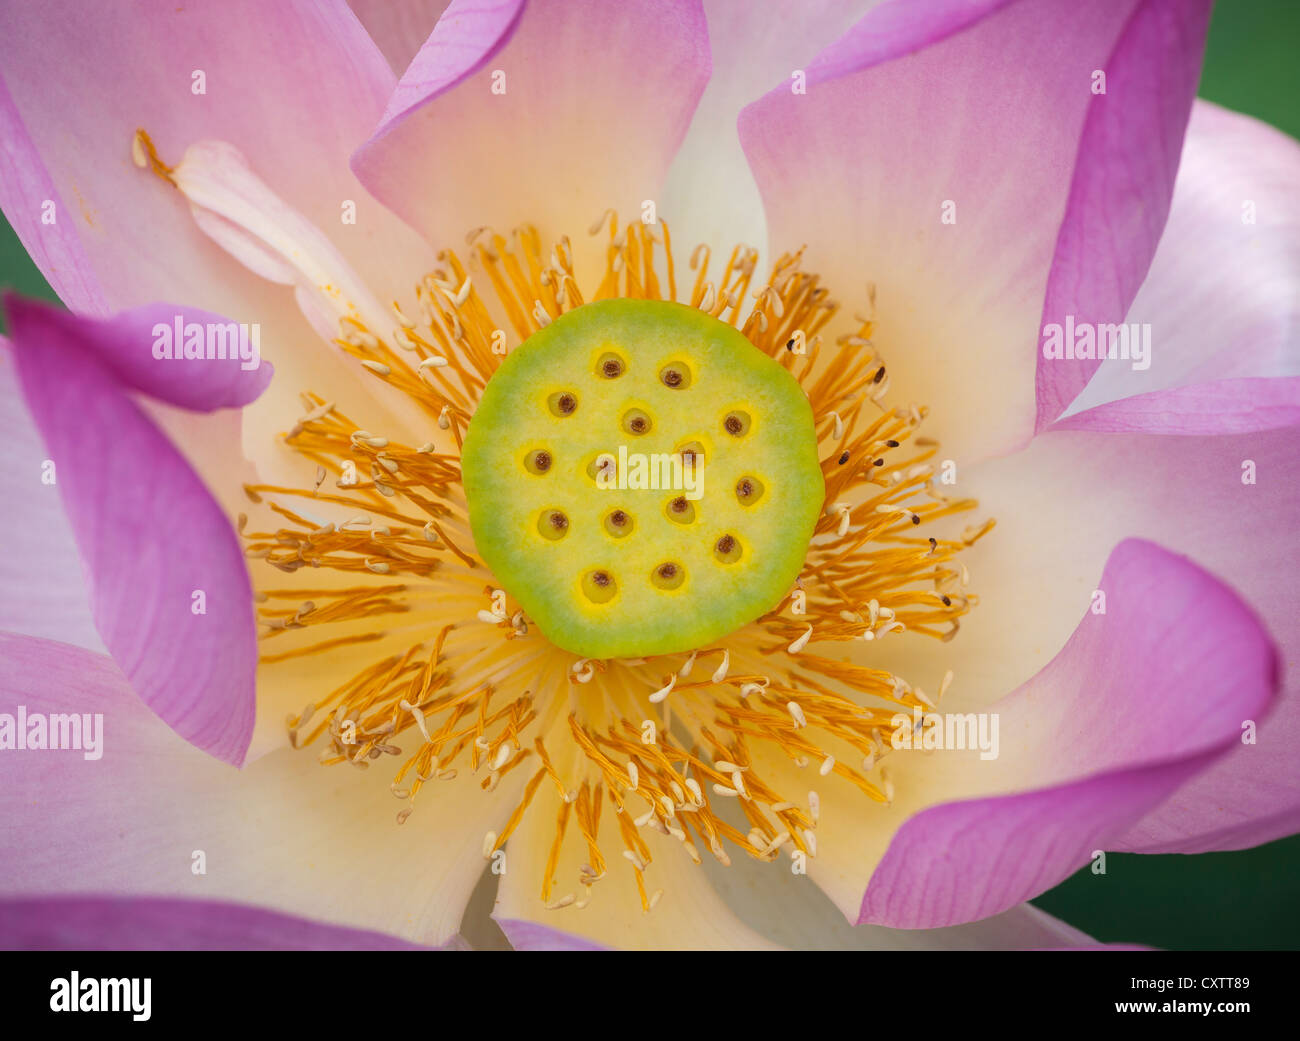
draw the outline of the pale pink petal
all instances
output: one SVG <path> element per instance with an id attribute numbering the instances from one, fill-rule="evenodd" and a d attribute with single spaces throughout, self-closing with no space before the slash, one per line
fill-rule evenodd
<path id="1" fill-rule="evenodd" d="M 807 69 L 807 94 L 797 94 L 789 81 L 743 110 L 740 136 L 764 197 L 771 243 L 779 251 L 807 243 L 806 266 L 825 274 L 837 300 L 863 312 L 868 280 L 877 290 L 875 342 L 885 357 L 897 396 L 931 405 L 930 429 L 946 442 L 981 456 L 1024 444 L 1042 415 L 1055 416 L 1075 393 L 1052 405 L 1075 375 L 1061 366 L 1035 374 L 1040 324 L 1064 308 L 1096 320 L 1119 321 L 1137 290 L 1162 227 L 1198 68 L 1209 4 L 1127 0 L 1082 6 L 1069 0 L 1015 3 L 891 2 L 876 7 Z M 1107 94 L 1092 94 L 1093 72 L 1107 76 Z"/>
<path id="2" fill-rule="evenodd" d="M 217 901 L 103 896 L 64 896 L 0 901 L 0 947 L 9 950 L 193 951 L 308 950 L 415 950 L 415 945 L 375 932 L 346 928 L 250 906 Z"/>
<path id="3" fill-rule="evenodd" d="M 427 418 L 407 395 L 391 390 L 333 342 L 355 333 L 356 323 L 386 338 L 399 318 L 375 294 L 326 234 L 260 178 L 243 154 L 225 141 L 199 141 L 189 146 L 168 173 L 169 181 L 188 199 L 193 220 L 213 241 L 247 267 L 250 273 L 279 287 L 284 301 L 295 300 L 300 318 L 275 313 L 268 328 L 251 323 L 261 334 L 262 349 L 277 359 L 278 375 L 267 392 L 243 412 L 242 447 L 265 483 L 300 486 L 312 467 L 302 458 L 279 448 L 280 436 L 307 408 L 301 395 L 308 390 L 346 408 L 349 418 L 369 429 L 423 442 Z M 219 498 L 238 488 L 202 453 L 202 442 L 178 439 Z M 303 335 L 301 317 L 305 317 L 314 334 Z"/>
<path id="4" fill-rule="evenodd" d="M 715 251 L 728 251 L 739 242 L 766 251 L 766 224 L 758 188 L 741 147 L 736 121 L 741 109 L 776 84 L 790 79 L 880 0 L 768 0 L 760 5 L 747 0 L 704 0 L 713 72 L 671 167 L 661 197 L 658 215 L 670 225 L 676 240 L 689 247 L 706 241 Z"/>
<path id="5" fill-rule="evenodd" d="M 13 343 L 22 392 L 54 463 L 57 484 L 87 577 L 94 621 L 104 643 L 145 703 L 184 738 L 222 760 L 242 762 L 253 730 L 256 642 L 250 583 L 237 537 L 222 511 L 185 460 L 129 396 L 117 373 L 141 377 L 144 367 L 124 357 L 107 362 L 117 344 L 108 341 L 132 323 L 97 323 L 10 299 Z M 173 381 L 183 391 L 191 376 Z"/>
<path id="6" fill-rule="evenodd" d="M 474 0 L 452 3 L 401 80 L 376 133 L 356 155 L 353 167 L 370 190 L 438 246 L 460 246 L 467 231 L 486 224 L 504 233 L 523 223 L 536 224 L 546 241 L 569 234 L 580 257 L 590 252 L 586 228 L 608 206 L 635 220 L 645 200 L 655 199 L 710 71 L 704 13 L 694 0 L 631 0 L 615 5 L 585 0 Z M 582 284 L 600 274 L 582 262 Z"/>
<path id="7" fill-rule="evenodd" d="M 141 704 L 112 660 L 61 644 L 0 634 L 0 703 L 6 713 L 101 715 L 97 758 L 76 750 L 7 750 L 0 757 L 0 871 L 7 896 L 43 898 L 97 894 L 231 901 L 434 947 L 455 940 L 465 907 L 485 864 L 481 853 L 484 832 L 499 828 L 520 794 L 510 776 L 491 795 L 479 791 L 475 777 L 437 782 L 438 790 L 426 789 L 405 825 L 395 818 L 403 804 L 390 792 L 393 771 L 380 764 L 367 770 L 319 765 L 316 749 L 282 749 L 236 770 L 183 742 Z"/>
<path id="8" fill-rule="evenodd" d="M 1192 111 L 1168 223 L 1149 272 L 1126 318 L 1131 327 L 1149 327 L 1150 360 L 1117 358 L 1105 361 L 1058 426 L 1099 430 L 1160 430 L 1173 433 L 1230 433 L 1300 422 L 1300 262 L 1300 201 L 1294 189 L 1300 178 L 1300 143 L 1260 122 L 1201 101 Z M 1086 422 L 1076 415 L 1092 409 Z"/>

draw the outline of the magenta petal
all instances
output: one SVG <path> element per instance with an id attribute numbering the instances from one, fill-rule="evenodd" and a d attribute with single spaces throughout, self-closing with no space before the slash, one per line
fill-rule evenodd
<path id="1" fill-rule="evenodd" d="M 456 3 L 449 5 L 447 22 L 436 28 L 415 55 L 391 95 L 374 137 L 379 138 L 392 131 L 402 118 L 478 70 L 509 41 L 525 8 L 526 0 L 489 0 L 482 4 Z"/>
<path id="2" fill-rule="evenodd" d="M 1213 758 L 1213 752 L 1165 765 L 1107 773 L 1096 779 L 1018 795 L 945 804 L 919 814 L 902 827 L 872 877 L 863 899 L 859 921 L 909 929 L 932 928 L 982 919 L 1036 896 L 1061 882 L 1106 845 L 1106 838 L 1156 805 Z"/>
<path id="3" fill-rule="evenodd" d="M 1226 586 L 1185 559 L 1142 540 L 1127 540 L 1112 553 L 1099 587 L 1107 593 L 1106 614 L 1087 614 L 1061 652 L 1033 679 L 991 708 L 1000 714 L 1004 744 L 1018 736 L 1040 746 L 1049 771 L 1066 781 L 1025 793 L 942 804 L 917 814 L 899 829 L 863 896 L 860 921 L 906 928 L 928 928 L 985 918 L 1032 897 L 1067 877 L 1099 849 L 1110 848 L 1130 827 L 1227 750 L 1240 746 L 1243 720 L 1259 720 L 1269 709 L 1278 682 L 1279 660 L 1267 633 L 1249 608 Z"/>
<path id="4" fill-rule="evenodd" d="M 256 647 L 251 588 L 237 536 L 205 486 L 168 440 L 130 399 L 115 370 L 106 362 L 124 325 L 68 319 L 45 307 L 11 306 L 14 348 L 22 390 L 56 467 L 57 483 L 89 580 L 94 618 L 103 642 L 146 704 L 185 739 L 220 759 L 237 764 L 243 760 L 253 730 Z M 172 384 L 157 379 L 157 387 L 199 400 L 203 395 L 178 377 Z M 139 369 L 126 363 L 121 371 L 140 376 Z M 201 592 L 205 613 L 196 613 Z"/>
<path id="5" fill-rule="evenodd" d="M 95 354 L 121 386 L 190 411 L 210 412 L 220 408 L 239 408 L 255 400 L 268 387 L 274 370 L 250 348 L 247 364 L 232 354 L 239 349 L 239 326 L 224 317 L 193 308 L 157 303 L 126 311 L 100 322 L 80 317 L 62 309 L 8 294 L 4 302 L 13 327 L 40 331 Z M 187 326 L 223 328 L 229 347 L 226 358 L 180 359 Z M 160 359 L 154 356 L 154 342 L 165 342 L 172 357 Z"/>
<path id="6" fill-rule="evenodd" d="M 1084 127 L 1067 208 L 1057 240 L 1041 323 L 1063 323 L 1069 315 L 1077 322 L 1108 324 L 1123 321 L 1146 275 L 1167 220 L 1187 124 L 1198 81 L 1211 5 L 1210 0 L 1144 0 L 1135 9 L 1105 66 L 1106 94 L 1094 96 Z M 1099 364 L 1096 360 L 1045 359 L 1040 353 L 1037 360 L 1038 431 L 1051 424 L 1085 386 Z"/>
<path id="7" fill-rule="evenodd" d="M 806 68 L 806 95 L 789 79 L 740 113 L 739 133 L 762 195 L 774 251 L 806 247 L 804 266 L 819 273 L 848 310 L 865 307 L 865 282 L 875 283 L 877 303 L 873 340 L 885 358 L 896 398 L 929 404 L 931 435 L 977 459 L 1027 443 L 1043 411 L 1035 381 L 1044 302 L 1094 316 L 1102 286 L 1115 284 L 1123 305 L 1111 320 L 1120 322 L 1146 268 L 1163 222 L 1192 90 L 1207 3 L 1136 0 L 1080 5 L 1072 0 L 1028 0 L 1016 4 L 890 1 L 873 8 L 854 28 Z M 1095 70 L 1107 72 L 1108 95 L 1090 94 Z M 1169 164 L 1165 177 L 1141 160 L 1152 150 Z M 1095 222 L 1082 237 L 1080 221 Z"/>
<path id="8" fill-rule="evenodd" d="M 0 459 L 0 485 L 7 489 L 12 504 L 22 503 L 14 522 L 7 528 L 6 551 L 0 558 L 0 631 L 16 633 L 61 641 L 102 653 L 104 648 L 92 618 L 84 573 L 57 487 L 42 482 L 49 453 L 21 394 L 9 342 L 0 336 L 0 439 L 6 447 Z"/>
<path id="9" fill-rule="evenodd" d="M 1010 0 L 909 0 L 892 0 L 877 5 L 837 41 L 818 55 L 808 68 L 806 83 L 810 86 L 853 74 L 932 45 L 967 29 L 1015 1 Z M 770 92 L 772 98 L 790 91 L 784 84 Z"/>
<path id="10" fill-rule="evenodd" d="M 29 254 L 62 300 L 72 302 L 84 313 L 106 315 L 110 309 L 103 296 L 99 280 L 74 228 L 68 220 L 58 221 L 58 215 L 67 211 L 48 171 L 42 163 L 32 160 L 38 153 L 5 82 L 0 78 L 0 151 L 0 206 Z"/>
<path id="11" fill-rule="evenodd" d="M 639 213 L 644 199 L 655 199 L 709 74 L 706 24 L 698 1 L 628 0 L 613 5 L 593 0 L 459 0 L 451 4 L 401 79 L 374 136 L 354 154 L 352 167 L 369 190 L 435 245 L 459 244 L 469 229 L 487 224 L 503 234 L 523 223 L 535 224 L 546 240 L 567 233 L 581 255 L 588 247 L 587 226 L 609 206 L 628 217 Z M 582 267 L 581 279 L 599 275 Z"/>
<path id="12" fill-rule="evenodd" d="M 988 575 L 988 594 L 949 648 L 959 681 L 978 684 L 980 704 L 988 704 L 1033 676 L 1069 638 L 1115 544 L 1126 537 L 1144 537 L 1186 555 L 1231 585 L 1258 611 L 1289 663 L 1300 661 L 1300 586 L 1293 580 L 1300 558 L 1294 532 L 1300 529 L 1300 428 L 1290 427 L 1228 436 L 1167 436 L 1052 430 L 1037 437 L 1025 452 L 970 468 L 961 483 L 998 517 L 997 535 L 974 546 L 969 563 L 973 576 Z M 1175 853 L 1244 848 L 1300 831 L 1300 770 L 1293 752 L 1300 740 L 1300 674 L 1289 664 L 1285 693 L 1259 730 L 1258 744 L 1238 747 L 1160 806 L 1121 847 Z"/>
<path id="13" fill-rule="evenodd" d="M 117 951 L 248 950 L 418 950 L 424 948 L 381 933 L 327 924 L 252 906 L 223 902 L 165 898 L 127 898 L 108 896 L 64 896 L 0 901 L 0 948 L 11 950 L 112 950 Z"/>
<path id="14" fill-rule="evenodd" d="M 1141 332 L 1150 349 L 1140 361 L 1123 357 L 1104 361 L 1056 428 L 1188 434 L 1229 434 L 1286 426 L 1300 421 L 1300 353 L 1295 350 L 1300 322 L 1300 199 L 1293 188 L 1300 178 L 1300 142 L 1256 120 L 1198 100 L 1193 108 L 1168 220 L 1148 274 L 1126 318 L 1129 329 Z"/>

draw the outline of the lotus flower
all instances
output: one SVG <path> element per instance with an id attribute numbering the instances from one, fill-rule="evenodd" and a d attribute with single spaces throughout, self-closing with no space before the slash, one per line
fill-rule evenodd
<path id="1" fill-rule="evenodd" d="M 391 4 L 4 5 L 3 210 L 69 312 L 10 297 L 3 393 L 11 511 L 3 578 L 4 935 L 9 944 L 67 946 L 451 946 L 483 933 L 488 908 L 513 947 L 1075 946 L 1090 940 L 1025 903 L 1102 852 L 1243 849 L 1298 830 L 1300 779 L 1292 752 L 1300 700 L 1280 674 L 1297 647 L 1297 255 L 1296 142 L 1194 97 L 1210 4 L 1183 0 L 745 3 L 734 0 L 511 0 L 393 5 Z M 805 533 L 769 524 L 773 553 L 800 539 L 797 575 L 745 623 L 670 652 L 593 654 L 534 607 L 549 569 L 588 567 L 581 552 L 495 575 L 460 465 L 480 399 L 545 333 L 563 342 L 594 301 L 649 301 L 650 341 L 675 302 L 736 335 L 770 379 L 803 389 L 823 495 Z M 951 719 L 997 722 L 997 747 L 935 748 Z M 214 356 L 187 335 L 229 325 L 252 332 L 260 352 Z M 687 642 L 706 607 L 697 604 L 652 622 Z M 99 755 L 71 751 L 73 719 L 103 729 Z M 525 476 L 511 475 L 500 509 L 523 496 Z M 1080 335 L 1106 329 L 1110 351 Z"/>

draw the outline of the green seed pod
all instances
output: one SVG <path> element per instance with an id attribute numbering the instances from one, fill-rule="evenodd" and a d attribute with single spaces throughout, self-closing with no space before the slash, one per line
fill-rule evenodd
<path id="1" fill-rule="evenodd" d="M 796 379 L 731 326 L 694 308 L 670 302 L 617 299 L 586 304 L 549 323 L 510 355 L 490 380 L 466 433 L 461 462 L 474 544 L 498 581 L 553 643 L 584 658 L 639 657 L 701 648 L 754 620 L 781 602 L 801 570 L 825 495 L 811 408 Z"/>

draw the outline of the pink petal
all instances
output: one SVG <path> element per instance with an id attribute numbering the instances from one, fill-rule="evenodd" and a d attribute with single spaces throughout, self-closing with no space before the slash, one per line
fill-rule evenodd
<path id="1" fill-rule="evenodd" d="M 591 0 L 460 0 L 451 4 L 430 38 L 401 79 L 375 135 L 354 156 L 354 170 L 374 194 L 437 245 L 459 245 L 468 230 L 486 224 L 504 232 L 524 222 L 536 224 L 546 241 L 567 233 L 580 251 L 586 249 L 586 227 L 608 206 L 634 219 L 645 199 L 656 199 L 669 163 L 682 137 L 709 73 L 706 31 L 699 3 L 631 0 L 613 6 Z M 504 93 L 493 93 L 493 74 L 504 73 Z M 600 273 L 584 269 L 582 282 Z"/>
<path id="2" fill-rule="evenodd" d="M 137 127 L 149 131 L 164 161 L 177 162 L 187 146 L 200 139 L 227 141 L 242 150 L 265 181 L 322 229 L 378 291 L 406 287 L 426 269 L 427 253 L 414 234 L 367 195 L 348 169 L 348 156 L 377 121 L 396 80 L 383 57 L 343 2 L 267 4 L 252 0 L 182 6 L 153 0 L 126 14 L 112 7 L 54 0 L 36 6 L 7 2 L 0 45 L 0 67 L 12 104 L 4 120 L 11 162 L 22 177 L 0 179 L 0 206 L 63 299 L 74 309 L 97 314 L 160 299 L 178 300 L 244 321 L 270 322 L 276 311 L 293 311 L 285 294 L 262 284 L 213 245 L 194 223 L 182 198 L 164 182 L 133 165 L 131 143 Z M 36 199 L 48 197 L 57 203 L 57 224 L 43 225 Z M 357 203 L 357 223 L 345 225 L 339 216 L 345 199 Z M 193 94 L 194 71 L 205 73 L 206 94 Z M 76 78 L 64 75 L 71 66 L 83 71 Z"/>
<path id="3" fill-rule="evenodd" d="M 94 619 L 105 644 L 145 703 L 187 740 L 226 762 L 241 763 L 253 731 L 256 645 L 250 584 L 238 540 L 225 515 L 181 455 L 129 397 L 120 373 L 182 398 L 202 399 L 193 374 L 149 377 L 130 352 L 137 315 L 104 324 L 78 320 L 52 310 L 10 300 L 14 348 L 22 391 L 56 466 L 57 482 L 88 578 Z M 206 613 L 193 613 L 198 591 L 202 591 Z M 216 397 L 239 398 L 229 387 L 218 387 Z M 142 352 L 153 338 L 133 345 Z"/>
<path id="4" fill-rule="evenodd" d="M 1211 4 L 1208 0 L 1145 0 L 1135 8 L 1106 64 L 1107 93 L 1088 109 L 1066 212 L 1061 226 L 1042 315 L 1042 324 L 1065 322 L 1067 316 L 1094 323 L 1117 323 L 1126 315 L 1150 265 L 1167 218 L 1186 127 L 1199 76 Z M 1098 362 L 1049 360 L 1040 355 L 1038 359 L 1038 430 L 1050 424 L 1086 385 Z"/>
<path id="5" fill-rule="evenodd" d="M 250 356 L 247 362 L 240 357 L 240 329 L 230 332 L 231 320 L 209 312 L 161 302 L 123 312 L 105 321 L 88 320 L 58 308 L 9 294 L 3 299 L 13 327 L 56 337 L 92 352 L 119 386 L 189 411 L 208 412 L 224 408 L 239 408 L 254 401 L 269 385 L 273 371 L 270 364 L 262 361 L 250 338 L 245 340 Z M 228 357 L 187 359 L 179 357 L 190 326 L 222 328 Z M 155 343 L 163 343 L 171 358 L 155 356 Z"/>
<path id="6" fill-rule="evenodd" d="M 480 792 L 475 779 L 440 782 L 438 792 L 427 791 L 404 826 L 393 819 L 401 805 L 391 794 L 392 770 L 331 769 L 318 764 L 316 750 L 282 748 L 236 770 L 182 741 L 141 704 L 112 660 L 61 644 L 0 634 L 0 706 L 9 714 L 101 714 L 99 758 L 86 758 L 86 751 L 9 749 L 0 755 L 0 817 L 9 840 L 0 844 L 0 874 L 8 897 L 78 897 L 89 894 L 231 901 L 435 947 L 455 941 L 469 897 L 485 867 L 481 852 L 484 832 L 502 827 L 521 790 L 510 775 L 491 796 Z"/>
<path id="7" fill-rule="evenodd" d="M 1076 413 L 1054 424 L 1054 428 L 1115 433 L 1182 435 L 1247 433 L 1293 426 L 1300 422 L 1300 376 L 1223 379 L 1137 394 Z"/>
<path id="8" fill-rule="evenodd" d="M 299 918 L 256 907 L 215 901 L 104 896 L 67 896 L 0 901 L 0 945 L 8 950 L 103 950 L 107 951 L 278 950 L 412 950 L 420 948 L 390 936 Z"/>
<path id="9" fill-rule="evenodd" d="M 92 619 L 84 574 L 57 486 L 42 482 L 43 468 L 50 455 L 21 395 L 9 342 L 0 336 L 0 438 L 6 446 L 0 466 L 0 482 L 9 492 L 17 515 L 7 531 L 6 552 L 0 556 L 0 630 L 59 640 L 102 653 L 103 645 Z"/>
<path id="10" fill-rule="evenodd" d="M 1018 794 L 942 804 L 910 818 L 897 833 L 863 896 L 861 920 L 907 928 L 924 928 L 980 919 L 1004 910 L 1061 881 L 1226 751 L 1241 746 L 1242 720 L 1261 718 L 1269 707 L 1277 681 L 1278 659 L 1265 630 L 1233 592 L 1208 574 L 1152 544 L 1135 540 L 1122 543 L 1111 556 L 1099 587 L 1107 592 L 1107 613 L 1087 615 L 1061 653 L 1032 680 L 991 709 L 1002 715 L 1003 725 L 1042 762 L 1039 785 L 1049 778 L 1080 778 Z"/>
<path id="11" fill-rule="evenodd" d="M 927 675 L 951 666 L 957 678 L 953 688 L 983 707 L 1032 676 L 1064 644 L 1099 587 L 1104 560 L 1118 541 L 1131 536 L 1151 539 L 1190 558 L 1239 592 L 1262 617 L 1287 663 L 1300 659 L 1300 588 L 1293 579 L 1300 561 L 1293 534 L 1300 526 L 1300 430 L 1294 427 L 1232 436 L 1154 436 L 1065 431 L 1040 434 L 1025 452 L 961 470 L 961 490 L 980 499 L 981 513 L 997 517 L 997 529 L 973 548 L 967 561 L 981 603 L 965 618 L 958 638 L 937 650 L 929 640 L 905 653 L 916 662 L 887 662 L 905 675 Z M 1293 752 L 1300 735 L 1300 689 L 1294 668 L 1288 668 L 1283 694 L 1268 719 L 1259 722 L 1258 743 L 1237 748 L 1174 795 L 1116 847 L 1175 853 L 1244 848 L 1300 831 L 1300 773 Z M 1205 640 L 1218 640 L 1218 619 L 1206 613 L 1198 627 Z"/>
<path id="12" fill-rule="evenodd" d="M 897 397 L 931 405 L 933 432 L 975 456 L 1003 451 L 1027 441 L 1041 413 L 1033 366 L 1043 316 L 1066 307 L 1096 319 L 1108 314 L 1105 287 L 1113 287 L 1120 320 L 1146 268 L 1161 227 L 1195 80 L 1208 4 L 1144 0 L 1087 5 L 1058 0 L 1014 4 L 894 3 L 876 7 L 807 69 L 807 95 L 794 94 L 789 80 L 741 113 L 739 131 L 767 209 L 770 240 L 778 250 L 808 244 L 807 266 L 826 275 L 833 292 L 850 309 L 865 309 L 863 282 L 873 280 L 878 292 L 876 342 L 887 360 Z M 1106 71 L 1108 95 L 1090 94 L 1093 70 Z M 1065 372 L 1045 375 L 1044 396 L 1059 394 Z M 946 202 L 955 205 L 956 223 L 940 223 Z M 1085 225 L 1104 239 L 1081 235 Z"/>
<path id="13" fill-rule="evenodd" d="M 1294 139 L 1248 117 L 1199 101 L 1193 108 L 1168 223 L 1147 276 L 1126 321 L 1150 326 L 1150 368 L 1136 368 L 1131 360 L 1106 360 L 1058 426 L 1074 429 L 1184 433 L 1234 433 L 1300 422 L 1300 359 L 1294 347 L 1300 332 L 1300 203 L 1293 188 L 1300 178 L 1300 145 Z"/>
<path id="14" fill-rule="evenodd" d="M 375 137 L 380 137 L 392 130 L 397 122 L 477 71 L 513 39 L 528 0 L 492 0 L 481 6 L 458 4 L 453 1 L 443 13 L 450 14 L 445 25 L 435 25 L 401 77 L 388 101 Z M 366 142 L 366 148 L 374 144 L 374 140 Z"/>
<path id="15" fill-rule="evenodd" d="M 0 151 L 0 206 L 29 254 L 62 300 L 75 302 L 80 309 L 89 314 L 104 315 L 111 310 L 103 298 L 98 277 L 70 220 L 58 221 L 59 214 L 66 213 L 48 170 L 36 158 L 37 152 L 4 80 L 0 77 L 0 140 L 6 143 Z"/>

